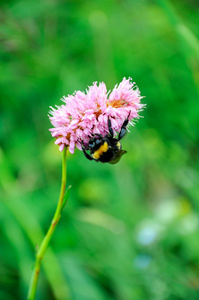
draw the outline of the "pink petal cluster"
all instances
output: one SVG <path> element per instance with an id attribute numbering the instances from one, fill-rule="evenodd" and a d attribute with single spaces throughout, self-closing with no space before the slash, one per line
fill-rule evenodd
<path id="1" fill-rule="evenodd" d="M 103 82 L 98 85 L 95 81 L 92 86 L 89 87 L 86 93 L 79 91 L 76 92 L 72 95 L 64 96 L 62 100 L 65 103 L 60 106 L 56 106 L 56 109 L 52 108 L 50 112 L 51 116 L 49 116 L 51 122 L 54 127 L 50 129 L 52 136 L 56 138 L 55 144 L 59 144 L 59 150 L 62 151 L 65 146 L 69 146 L 69 152 L 74 153 L 75 146 L 82 151 L 81 142 L 82 140 L 84 144 L 88 143 L 89 137 L 92 134 L 100 133 L 104 137 L 108 132 L 108 117 L 110 118 L 113 130 L 115 134 L 119 132 L 124 121 L 130 112 L 129 121 L 139 117 L 138 113 L 142 109 L 144 105 L 140 103 L 141 98 L 139 88 L 129 79 L 124 78 L 120 84 L 115 86 L 112 92 L 107 92 L 106 86 Z"/>

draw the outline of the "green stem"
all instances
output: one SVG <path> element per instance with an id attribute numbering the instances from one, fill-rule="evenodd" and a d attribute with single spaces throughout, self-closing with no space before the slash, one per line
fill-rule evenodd
<path id="1" fill-rule="evenodd" d="M 60 219 L 63 206 L 65 192 L 66 184 L 66 146 L 63 151 L 62 166 L 62 178 L 60 194 L 59 199 L 55 213 L 50 226 L 47 233 L 42 242 L 38 250 L 36 255 L 36 259 L 34 267 L 30 284 L 28 294 L 28 300 L 34 300 L 35 298 L 37 286 L 40 270 L 41 262 L 45 254 L 50 241 L 57 225 Z"/>

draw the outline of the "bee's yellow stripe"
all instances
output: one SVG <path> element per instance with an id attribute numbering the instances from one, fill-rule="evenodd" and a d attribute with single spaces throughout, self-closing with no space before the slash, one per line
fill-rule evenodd
<path id="1" fill-rule="evenodd" d="M 93 153 L 92 157 L 95 159 L 99 159 L 101 155 L 105 152 L 107 152 L 108 148 L 108 143 L 106 142 L 104 142 L 104 144 L 100 146 L 100 148 Z"/>
<path id="2" fill-rule="evenodd" d="M 118 140 L 117 145 L 118 149 L 121 150 L 122 146 L 121 148 L 121 144 Z"/>

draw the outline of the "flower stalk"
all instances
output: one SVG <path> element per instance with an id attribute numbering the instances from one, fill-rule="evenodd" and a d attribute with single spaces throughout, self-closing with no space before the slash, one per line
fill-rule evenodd
<path id="1" fill-rule="evenodd" d="M 66 172 L 66 159 L 67 147 L 65 147 L 63 151 L 62 162 L 62 177 L 60 194 L 56 210 L 53 218 L 47 233 L 44 238 L 36 254 L 36 259 L 29 288 L 28 295 L 28 300 L 34 300 L 35 298 L 38 281 L 40 271 L 41 263 L 54 232 L 57 225 L 60 219 L 63 208 L 67 199 L 65 195 L 66 183 L 67 179 Z"/>

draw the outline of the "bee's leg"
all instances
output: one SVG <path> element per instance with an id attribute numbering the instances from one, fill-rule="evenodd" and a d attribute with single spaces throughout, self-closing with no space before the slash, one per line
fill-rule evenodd
<path id="1" fill-rule="evenodd" d="M 129 119 L 129 118 L 131 111 L 130 111 L 128 115 L 123 124 L 119 133 L 118 140 L 122 139 L 126 133 L 127 131 L 126 126 L 128 125 Z"/>
<path id="2" fill-rule="evenodd" d="M 88 160 L 93 160 L 92 156 L 91 156 L 87 153 L 84 145 L 82 143 L 82 149 L 85 156 Z"/>
<path id="3" fill-rule="evenodd" d="M 110 118 L 109 117 L 108 115 L 108 126 L 109 132 L 112 138 L 113 138 L 114 135 L 112 127 Z"/>

